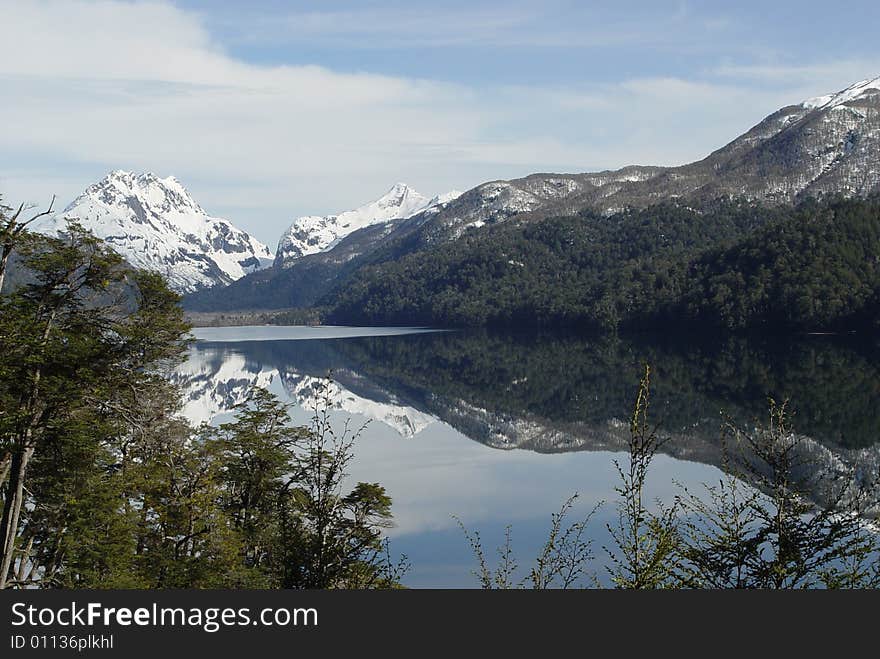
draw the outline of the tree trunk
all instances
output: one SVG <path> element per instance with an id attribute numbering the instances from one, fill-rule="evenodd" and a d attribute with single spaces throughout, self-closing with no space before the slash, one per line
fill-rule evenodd
<path id="1" fill-rule="evenodd" d="M 2 253 L 0 253 L 0 294 L 2 294 L 5 275 L 12 249 L 10 245 L 4 244 L 2 247 Z"/>
<path id="2" fill-rule="evenodd" d="M 7 451 L 4 455 L 2 459 L 0 459 L 0 488 L 2 488 L 8 478 L 11 467 L 12 457 L 12 453 Z"/>
<path id="3" fill-rule="evenodd" d="M 6 588 L 14 554 L 18 528 L 24 495 L 24 483 L 27 467 L 34 450 L 34 446 L 26 446 L 24 451 L 13 454 L 9 486 L 7 490 L 8 494 L 4 505 L 2 521 L 0 525 L 0 563 L 0 589 Z"/>
<path id="4" fill-rule="evenodd" d="M 20 585 L 24 583 L 26 577 L 29 559 L 33 550 L 34 538 L 35 537 L 31 536 L 19 560 L 15 575 L 16 582 Z"/>
<path id="5" fill-rule="evenodd" d="M 34 372 L 30 398 L 26 408 L 30 413 L 30 420 L 25 430 L 18 435 L 19 442 L 13 445 L 10 473 L 6 499 L 4 503 L 2 521 L 0 521 L 0 589 L 6 588 L 13 560 L 21 510 L 24 499 L 24 484 L 28 464 L 35 451 L 34 435 L 42 415 L 41 405 L 38 398 L 39 394 L 42 369 L 38 366 Z M 53 311 L 44 331 L 43 342 L 47 340 L 55 315 Z"/>

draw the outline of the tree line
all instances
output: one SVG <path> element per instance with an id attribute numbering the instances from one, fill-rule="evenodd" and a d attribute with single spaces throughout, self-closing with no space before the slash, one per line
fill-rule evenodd
<path id="1" fill-rule="evenodd" d="M 538 222 L 510 222 L 469 231 L 455 241 L 386 261 L 363 266 L 321 301 L 331 322 L 449 326 L 579 327 L 598 331 L 689 327 L 707 329 L 787 332 L 875 328 L 880 310 L 880 196 L 871 198 L 807 200 L 794 207 L 765 205 L 737 200 L 721 200 L 696 206 L 682 200 L 667 201 L 645 209 L 629 209 L 605 218 L 588 209 L 576 216 L 544 219 Z"/>

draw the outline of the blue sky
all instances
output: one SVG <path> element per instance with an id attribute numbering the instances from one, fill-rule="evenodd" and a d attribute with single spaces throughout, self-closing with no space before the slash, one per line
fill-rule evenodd
<path id="1" fill-rule="evenodd" d="M 798 66 L 824 60 L 830 53 L 836 59 L 857 58 L 870 53 L 880 19 L 880 4 L 873 2 L 842 4 L 823 2 L 684 2 L 644 1 L 592 2 L 561 0 L 534 2 L 348 2 L 344 3 L 259 1 L 244 3 L 197 0 L 179 5 L 202 14 L 210 30 L 226 44 L 231 54 L 254 62 L 315 64 L 348 71 L 360 70 L 465 83 L 574 84 L 615 82 L 624 78 L 675 75 L 711 80 L 724 64 L 748 66 Z"/>
<path id="2" fill-rule="evenodd" d="M 635 164 L 679 164 L 705 156 L 782 106 L 843 88 L 854 81 L 880 75 L 880 3 L 735 2 L 484 2 L 292 2 L 266 1 L 92 2 L 76 0 L 0 1 L 5 33 L 0 45 L 0 80 L 5 94 L 0 109 L 0 191 L 8 201 L 40 201 L 56 193 L 64 203 L 113 168 L 177 175 L 210 213 L 227 217 L 271 246 L 293 217 L 302 214 L 335 212 L 367 202 L 401 179 L 428 195 L 537 171 L 586 171 Z"/>

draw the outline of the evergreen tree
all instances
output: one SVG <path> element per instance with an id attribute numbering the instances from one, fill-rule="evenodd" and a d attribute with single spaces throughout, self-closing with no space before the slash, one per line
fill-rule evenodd
<path id="1" fill-rule="evenodd" d="M 156 369 L 182 356 L 187 328 L 174 296 L 155 275 L 129 272 L 115 253 L 74 223 L 60 240 L 29 235 L 18 237 L 17 250 L 31 282 L 0 298 L 0 397 L 3 413 L 0 417 L 3 511 L 0 526 L 0 588 L 28 573 L 51 582 L 63 556 L 64 535 L 72 528 L 57 516 L 73 514 L 76 508 L 65 505 L 65 499 L 87 491 L 102 467 L 106 473 L 115 469 L 123 442 L 138 429 L 128 422 L 136 417 L 142 392 L 167 386 Z"/>

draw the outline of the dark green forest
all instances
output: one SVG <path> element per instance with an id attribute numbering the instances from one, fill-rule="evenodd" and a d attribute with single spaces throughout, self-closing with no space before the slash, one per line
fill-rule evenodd
<path id="1" fill-rule="evenodd" d="M 877 326 L 880 290 L 880 197 L 865 199 L 808 200 L 795 207 L 767 206 L 743 202 L 720 201 L 697 208 L 675 201 L 604 217 L 587 210 L 576 216 L 500 225 L 466 233 L 458 240 L 392 260 L 363 266 L 322 300 L 328 322 L 378 325 L 413 324 L 451 327 L 472 326 L 573 326 L 598 330 L 633 329 L 682 326 L 728 330 L 837 331 Z"/>

